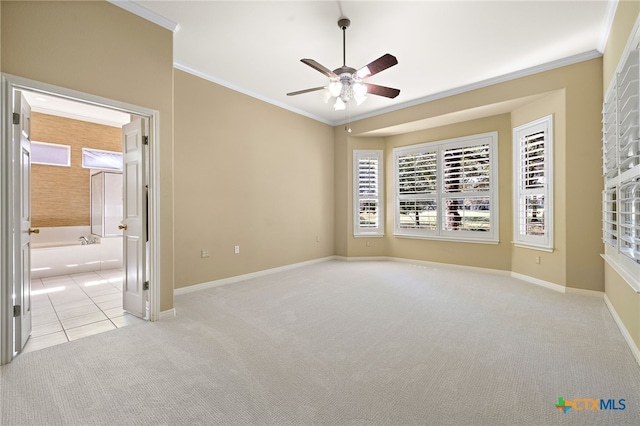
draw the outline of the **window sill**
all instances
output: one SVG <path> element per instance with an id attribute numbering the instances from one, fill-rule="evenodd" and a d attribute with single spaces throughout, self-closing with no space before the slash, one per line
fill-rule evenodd
<path id="1" fill-rule="evenodd" d="M 608 254 L 601 254 L 601 256 L 614 271 L 619 274 L 622 278 L 636 293 L 640 294 L 640 280 L 634 276 L 612 256 Z"/>
<path id="2" fill-rule="evenodd" d="M 541 251 L 551 253 L 555 252 L 553 247 L 544 247 L 515 242 L 511 242 L 515 247 Z"/>
<path id="3" fill-rule="evenodd" d="M 495 245 L 499 244 L 499 240 L 491 239 L 476 239 L 460 237 L 461 238 L 456 238 L 441 236 L 420 236 L 394 233 L 394 237 L 399 238 L 415 239 L 430 240 L 450 242 L 466 243 L 483 244 L 490 244 Z"/>
<path id="4" fill-rule="evenodd" d="M 384 234 L 354 234 L 353 237 L 356 238 L 381 238 L 385 236 Z"/>

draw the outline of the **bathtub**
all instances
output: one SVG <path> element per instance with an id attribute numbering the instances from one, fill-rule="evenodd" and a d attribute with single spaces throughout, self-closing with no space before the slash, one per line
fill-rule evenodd
<path id="1" fill-rule="evenodd" d="M 122 268 L 122 237 L 104 238 L 98 238 L 99 243 L 82 245 L 78 238 L 82 235 L 89 238 L 88 227 L 62 227 L 58 228 L 40 228 L 40 234 L 32 236 L 31 253 L 31 278 L 41 278 L 110 269 Z"/>

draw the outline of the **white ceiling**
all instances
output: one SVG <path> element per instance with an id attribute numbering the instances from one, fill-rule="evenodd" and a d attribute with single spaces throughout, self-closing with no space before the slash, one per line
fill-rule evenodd
<path id="1" fill-rule="evenodd" d="M 332 125 L 345 123 L 345 111 L 334 111 L 332 105 L 323 103 L 320 91 L 287 98 L 287 92 L 326 85 L 328 78 L 299 61 L 303 58 L 311 58 L 332 70 L 342 65 L 342 32 L 336 23 L 342 15 L 352 20 L 347 33 L 347 65 L 357 69 L 386 53 L 396 56 L 399 64 L 369 78 L 368 82 L 401 89 L 400 95 L 394 99 L 370 95 L 362 105 L 350 107 L 350 120 L 364 118 L 498 81 L 599 56 L 603 49 L 617 1 L 598 0 L 543 1 L 539 0 L 501 1 L 265 1 L 111 0 L 116 4 L 175 31 L 174 40 L 174 66 L 233 89 Z"/>

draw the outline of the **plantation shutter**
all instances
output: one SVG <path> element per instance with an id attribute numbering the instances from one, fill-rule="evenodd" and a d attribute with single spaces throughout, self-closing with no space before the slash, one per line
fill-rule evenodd
<path id="1" fill-rule="evenodd" d="M 478 213 L 491 210 L 489 193 L 491 186 L 490 178 L 491 174 L 490 165 L 490 148 L 488 144 L 477 145 L 454 147 L 444 150 L 443 155 L 443 184 L 442 189 L 445 196 L 442 207 L 444 220 L 442 226 L 443 231 L 490 231 L 489 215 L 485 217 Z"/>
<path id="2" fill-rule="evenodd" d="M 437 151 L 427 151 L 397 156 L 397 176 L 399 200 L 399 229 L 418 229 L 433 230 L 437 229 L 437 189 L 438 185 L 437 176 Z"/>
<path id="3" fill-rule="evenodd" d="M 551 206 L 551 165 L 552 157 L 551 138 L 552 118 L 549 116 L 544 118 L 514 129 L 514 172 L 515 196 L 514 223 L 514 242 L 542 248 L 552 248 L 551 222 L 553 216 Z"/>
<path id="4" fill-rule="evenodd" d="M 383 215 L 381 209 L 381 177 L 382 151 L 366 151 L 356 150 L 354 153 L 354 184 L 355 188 L 354 209 L 355 214 L 354 219 L 354 235 L 382 235 L 383 231 Z"/>

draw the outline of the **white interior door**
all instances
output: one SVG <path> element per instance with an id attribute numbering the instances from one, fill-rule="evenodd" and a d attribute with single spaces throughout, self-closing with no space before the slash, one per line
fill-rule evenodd
<path id="1" fill-rule="evenodd" d="M 123 221 L 120 227 L 123 231 L 123 260 L 125 273 L 123 287 L 123 310 L 142 318 L 146 317 L 146 295 L 147 291 L 145 287 L 146 277 L 146 223 L 147 211 L 145 178 L 146 174 L 144 157 L 146 124 L 144 119 L 136 118 L 130 123 L 123 126 Z"/>
<path id="2" fill-rule="evenodd" d="M 31 261 L 30 257 L 31 241 L 31 232 L 40 232 L 31 228 L 31 212 L 30 173 L 31 157 L 30 134 L 30 106 L 21 92 L 16 91 L 15 95 L 14 116 L 14 144 L 16 157 L 15 162 L 15 176 L 17 185 L 19 189 L 15 195 L 16 243 L 16 247 L 14 292 L 15 296 L 14 307 L 14 348 L 15 352 L 21 351 L 31 334 Z"/>

